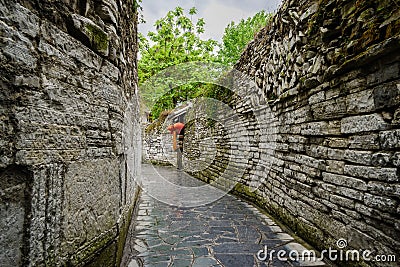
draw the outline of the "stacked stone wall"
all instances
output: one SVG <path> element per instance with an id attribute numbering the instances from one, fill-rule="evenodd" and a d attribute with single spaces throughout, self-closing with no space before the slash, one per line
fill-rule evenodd
<path id="1" fill-rule="evenodd" d="M 398 1 L 334 0 L 310 1 L 291 1 L 284 1 L 271 24 L 260 31 L 244 52 L 235 69 L 250 77 L 256 84 L 254 88 L 236 86 L 235 93 L 230 99 L 221 99 L 229 103 L 241 119 L 235 121 L 220 114 L 220 123 L 211 128 L 208 135 L 216 144 L 206 152 L 199 156 L 199 149 L 193 145 L 202 141 L 198 130 L 186 129 L 185 144 L 188 158 L 196 157 L 208 167 L 192 172 L 199 178 L 208 182 L 213 181 L 223 188 L 237 182 L 233 192 L 251 200 L 283 222 L 300 236 L 321 250 L 336 247 L 336 240 L 345 239 L 348 245 L 346 249 L 372 250 L 373 255 L 383 254 L 400 256 L 400 164 L 400 9 Z M 228 128 L 245 127 L 246 131 L 239 130 L 224 134 L 221 130 L 229 124 Z M 209 154 L 216 148 L 215 156 L 211 164 Z M 388 263 L 367 262 L 371 265 L 380 265 Z"/>

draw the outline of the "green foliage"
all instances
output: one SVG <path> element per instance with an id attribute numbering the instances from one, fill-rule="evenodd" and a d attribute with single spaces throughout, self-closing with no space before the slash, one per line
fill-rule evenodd
<path id="1" fill-rule="evenodd" d="M 219 85 L 213 84 L 207 84 L 203 86 L 202 95 L 204 95 L 206 97 L 215 99 L 221 101 L 225 103 L 229 103 L 233 95 L 233 92 L 229 89 L 225 87 Z"/>
<path id="2" fill-rule="evenodd" d="M 133 7 L 134 11 L 141 10 L 142 10 L 142 5 L 141 7 L 142 0 L 134 0 Z"/>
<path id="3" fill-rule="evenodd" d="M 197 97 L 202 89 L 201 83 L 195 83 L 193 84 L 188 84 L 173 88 L 169 91 L 158 98 L 156 103 L 153 105 L 150 116 L 153 120 L 158 118 L 161 113 L 166 110 L 174 109 L 178 103 L 183 103 L 190 99 Z"/>
<path id="4" fill-rule="evenodd" d="M 148 33 L 148 39 L 143 35 L 139 33 L 139 48 L 141 57 L 138 64 L 138 73 L 140 85 L 153 76 L 163 70 L 182 63 L 198 61 L 203 62 L 210 62 L 216 60 L 213 52 L 218 43 L 213 40 L 203 40 L 199 37 L 204 31 L 205 22 L 202 18 L 194 22 L 184 14 L 184 10 L 179 6 L 173 10 L 168 12 L 166 16 L 156 21 L 155 26 L 157 31 Z M 159 96 L 161 92 L 170 91 L 159 98 L 155 106 L 151 107 L 151 117 L 156 118 L 164 110 L 173 108 L 179 103 L 193 97 L 198 93 L 199 83 L 194 83 L 180 86 L 174 89 L 167 81 L 163 81 L 163 86 L 147 87 L 140 92 L 145 99 L 150 100 L 155 96 Z M 198 11 L 194 8 L 189 9 L 189 15 L 194 15 Z M 165 89 L 165 85 L 171 87 Z"/>
<path id="5" fill-rule="evenodd" d="M 241 54 L 245 48 L 248 43 L 253 39 L 255 35 L 260 29 L 264 27 L 270 22 L 272 18 L 272 14 L 268 13 L 267 14 L 264 10 L 257 13 L 257 14 L 252 17 L 250 17 L 246 20 L 242 20 L 236 25 L 233 21 L 225 28 L 225 32 L 223 38 L 223 43 L 221 49 L 219 50 L 218 57 L 219 61 L 224 64 L 231 65 L 235 64 L 239 59 Z"/>
<path id="6" fill-rule="evenodd" d="M 184 11 L 180 6 L 174 10 L 168 12 L 166 16 L 156 21 L 156 32 L 148 32 L 149 40 L 142 35 L 139 36 L 139 45 L 141 56 L 139 63 L 139 82 L 143 82 L 158 72 L 168 67 L 182 63 L 194 61 L 210 61 L 214 60 L 213 53 L 217 43 L 213 40 L 202 40 L 199 36 L 204 30 L 204 20 L 200 19 L 194 24 L 189 18 L 184 15 Z M 192 8 L 189 14 L 196 14 L 196 9 Z"/>
<path id="7" fill-rule="evenodd" d="M 224 74 L 224 69 L 208 71 L 200 68 L 196 70 L 193 65 L 179 69 L 179 76 L 188 73 L 197 75 L 197 80 L 192 78 L 185 84 L 178 84 L 173 80 L 176 80 L 176 73 L 167 73 L 175 71 L 169 68 L 183 63 L 208 62 L 219 62 L 226 66 L 231 66 L 238 60 L 245 47 L 254 37 L 255 33 L 268 24 L 273 16 L 263 11 L 259 12 L 253 17 L 241 21 L 236 25 L 233 21 L 226 27 L 223 41 L 217 56 L 214 51 L 218 44 L 213 40 L 203 40 L 199 37 L 204 31 L 205 21 L 201 18 L 196 21 L 192 21 L 191 17 L 197 13 L 196 7 L 191 8 L 188 13 L 190 17 L 186 16 L 184 11 L 180 6 L 169 12 L 155 23 L 156 31 L 148 33 L 148 38 L 138 33 L 140 57 L 138 64 L 138 71 L 140 91 L 144 102 L 151 111 L 150 116 L 154 121 L 163 111 L 175 108 L 178 104 L 197 97 L 209 97 L 228 103 L 232 97 L 232 93 L 229 89 L 202 81 L 210 80 L 204 77 Z M 153 79 L 158 73 L 162 73 L 159 78 Z M 185 80 L 184 76 L 179 80 Z"/>

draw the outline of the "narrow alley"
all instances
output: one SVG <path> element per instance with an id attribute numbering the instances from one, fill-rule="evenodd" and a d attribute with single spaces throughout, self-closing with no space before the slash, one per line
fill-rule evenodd
<path id="1" fill-rule="evenodd" d="M 177 192 L 168 192 L 165 186 L 157 187 L 159 192 L 149 191 L 149 187 L 145 185 L 140 198 L 136 217 L 129 231 L 124 252 L 124 258 L 122 266 L 132 267 L 137 266 L 235 266 L 328 266 L 315 258 L 300 259 L 307 248 L 302 245 L 294 238 L 267 216 L 251 205 L 229 194 L 225 194 L 219 199 L 211 203 L 193 207 L 178 207 L 164 203 L 172 199 L 167 196 L 179 199 Z M 170 182 L 194 188 L 201 186 L 201 182 L 182 172 L 176 170 L 172 167 L 154 167 L 150 165 L 143 165 L 144 180 L 159 180 L 155 176 L 164 177 Z M 167 201 L 159 201 L 150 195 L 160 196 L 162 191 Z M 286 251 L 279 254 L 282 258 L 278 259 L 278 251 Z M 193 193 L 192 198 L 197 198 Z M 188 196 L 182 196 L 183 200 Z"/>

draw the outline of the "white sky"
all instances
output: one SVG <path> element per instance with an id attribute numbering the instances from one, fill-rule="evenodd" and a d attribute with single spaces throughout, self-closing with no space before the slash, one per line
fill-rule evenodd
<path id="1" fill-rule="evenodd" d="M 210 38 L 221 42 L 225 27 L 232 21 L 237 22 L 252 16 L 259 11 L 264 10 L 271 12 L 275 11 L 281 3 L 281 0 L 142 0 L 143 13 L 146 24 L 139 24 L 139 31 L 145 34 L 150 31 L 155 31 L 154 24 L 157 19 L 164 17 L 169 10 L 172 10 L 179 6 L 185 9 L 186 15 L 191 7 L 196 7 L 197 11 L 197 15 L 193 17 L 194 22 L 199 18 L 204 18 L 206 24 L 205 27 L 205 32 L 200 36 L 204 39 L 208 39 Z"/>

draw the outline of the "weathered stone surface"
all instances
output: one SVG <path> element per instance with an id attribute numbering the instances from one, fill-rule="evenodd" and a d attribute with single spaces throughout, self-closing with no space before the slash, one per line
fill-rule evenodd
<path id="1" fill-rule="evenodd" d="M 2 61 L 5 65 L 7 61 L 18 66 L 23 69 L 32 70 L 36 68 L 38 59 L 33 48 L 33 44 L 31 40 L 15 29 L 11 26 L 4 23 L 0 23 L 0 29 L 2 33 Z M 35 31 L 35 27 L 33 27 L 31 31 Z M 37 31 L 32 34 L 37 34 Z M 39 27 L 36 25 L 36 29 Z"/>
<path id="2" fill-rule="evenodd" d="M 26 238 L 24 230 L 24 224 L 29 215 L 29 210 L 26 208 L 30 200 L 26 193 L 30 191 L 30 180 L 29 173 L 23 168 L 9 167 L 0 174 L 0 227 L 2 230 L 0 234 L 0 245 L 1 249 L 0 254 L 0 262 L 2 266 L 20 266 L 27 261 L 26 255 L 23 254 L 26 252 L 26 244 L 24 244 L 24 238 Z"/>
<path id="3" fill-rule="evenodd" d="M 379 140 L 378 138 L 378 134 L 368 134 L 364 135 L 359 135 L 351 136 L 349 142 L 349 148 L 352 149 L 361 149 L 376 150 L 380 148 Z"/>
<path id="4" fill-rule="evenodd" d="M 338 137 L 334 138 L 326 138 L 326 140 L 325 142 L 328 147 L 335 148 L 347 148 L 349 143 L 347 139 Z"/>
<path id="5" fill-rule="evenodd" d="M 385 131 L 380 133 L 379 136 L 381 147 L 384 149 L 396 149 L 400 148 L 400 130 L 392 130 L 390 131 Z"/>
<path id="6" fill-rule="evenodd" d="M 375 104 L 373 94 L 374 93 L 370 90 L 366 90 L 368 91 L 363 91 L 356 93 L 348 95 L 346 99 L 347 111 L 348 113 L 352 114 L 356 114 L 366 112 L 370 112 L 375 110 Z"/>
<path id="7" fill-rule="evenodd" d="M 395 111 L 394 116 L 392 123 L 395 124 L 400 124 L 400 107 Z M 398 86 L 399 86 L 400 89 L 400 82 Z"/>
<path id="8" fill-rule="evenodd" d="M 124 5 L 119 5 L 114 1 L 104 1 L 111 11 L 108 18 L 103 21 L 97 12 L 106 10 L 96 10 L 99 1 L 21 1 L 1 0 L 0 5 L 0 172 L 0 226 L 2 230 L 0 234 L 0 266 L 82 266 L 91 262 L 92 266 L 104 266 L 94 259 L 103 252 L 108 254 L 106 264 L 117 265 L 117 242 L 124 238 L 124 221 L 129 221 L 137 186 L 133 179 L 138 174 L 139 164 L 140 136 L 135 65 L 136 59 L 136 17 L 133 0 L 124 1 Z M 124 62 L 109 56 L 110 43 L 117 54 L 124 56 Z M 127 128 L 132 139 L 122 138 Z M 122 147 L 129 148 L 131 155 L 127 156 Z M 130 165 L 129 175 L 125 168 Z M 114 36 L 109 32 L 114 28 Z M 130 119 L 124 121 L 126 114 Z"/>
<path id="9" fill-rule="evenodd" d="M 331 195 L 330 197 L 330 201 L 333 203 L 339 205 L 337 206 L 345 207 L 351 209 L 353 209 L 355 205 L 355 201 L 352 199 L 351 199 L 344 197 L 336 195 Z"/>
<path id="10" fill-rule="evenodd" d="M 391 154 L 387 153 L 376 153 L 372 155 L 371 161 L 371 165 L 375 166 L 386 167 L 390 166 L 390 160 Z"/>
<path id="11" fill-rule="evenodd" d="M 22 265 L 23 260 L 23 256 L 21 248 L 23 243 L 23 231 L 20 230 L 23 229 L 24 217 L 24 209 L 23 204 L 19 203 L 10 202 L 7 206 L 2 203 L 0 209 L 1 214 L 0 225 L 1 229 L 6 233 L 1 235 L 1 240 L 0 245 L 2 249 L 0 256 L 0 261 L 3 266 L 11 266 L 15 265 L 19 266 Z M 21 197 L 23 199 L 23 188 L 14 188 L 15 192 L 19 189 Z"/>
<path id="12" fill-rule="evenodd" d="M 379 180 L 391 182 L 394 181 L 399 181 L 399 179 L 396 168 L 388 168 L 370 167 L 364 166 L 346 165 L 344 169 L 344 173 L 353 177 L 366 178 Z"/>
<path id="13" fill-rule="evenodd" d="M 364 115 L 345 118 L 342 120 L 341 125 L 341 131 L 343 134 L 356 133 L 374 131 L 384 130 L 388 128 L 388 124 L 384 121 L 381 115 L 377 114 L 371 114 L 369 115 Z"/>
<path id="14" fill-rule="evenodd" d="M 365 204 L 369 207 L 377 208 L 381 210 L 395 213 L 396 211 L 397 203 L 398 205 L 397 201 L 387 197 L 377 196 L 369 194 L 365 194 L 364 199 Z"/>
<path id="15" fill-rule="evenodd" d="M 396 152 L 390 159 L 391 162 L 394 166 L 399 167 L 400 167 L 400 152 Z"/>
<path id="16" fill-rule="evenodd" d="M 372 153 L 368 151 L 347 150 L 346 150 L 343 151 L 344 155 L 344 159 L 349 162 L 353 163 L 358 164 L 370 165 L 372 162 Z"/>
<path id="17" fill-rule="evenodd" d="M 318 103 L 325 101 L 325 92 L 321 91 L 322 92 L 319 92 L 311 96 L 310 97 L 308 101 L 309 101 L 309 104 L 313 104 Z"/>
<path id="18" fill-rule="evenodd" d="M 108 56 L 109 50 L 109 38 L 107 34 L 97 25 L 89 19 L 76 14 L 72 14 L 71 17 L 73 24 L 73 26 L 77 32 L 75 36 L 80 39 L 84 43 L 89 42 L 90 46 L 95 50 L 93 51 L 99 52 L 101 55 Z"/>
<path id="19" fill-rule="evenodd" d="M 3 21 L 8 25 L 15 23 L 18 25 L 17 29 L 22 33 L 34 38 L 38 35 L 39 31 L 39 17 L 31 12 L 28 8 L 26 8 L 19 3 L 15 3 L 15 5 L 2 5 L 0 8 L 0 15 Z"/>
<path id="20" fill-rule="evenodd" d="M 400 100 L 400 88 L 398 88 L 398 81 L 394 82 L 392 82 L 388 84 L 384 84 L 376 87 L 373 92 L 374 96 L 374 103 L 376 108 L 382 108 L 396 106 Z M 399 71 L 397 68 L 397 76 Z M 394 77 L 396 77 L 396 74 L 394 74 Z M 398 69 L 398 64 L 397 67 Z"/>
<path id="21" fill-rule="evenodd" d="M 332 173 L 343 174 L 344 172 L 344 170 L 345 162 L 341 161 L 329 160 L 326 161 L 327 164 L 326 171 Z"/>
<path id="22" fill-rule="evenodd" d="M 362 180 L 357 179 L 350 177 L 339 175 L 323 172 L 322 174 L 323 180 L 330 183 L 348 187 L 356 189 L 363 191 L 367 191 L 367 183 Z"/>
<path id="23" fill-rule="evenodd" d="M 368 191 L 378 195 L 380 195 L 397 196 L 400 194 L 400 186 L 396 184 L 397 185 L 389 184 L 391 183 L 375 182 L 373 181 L 368 183 Z"/>
<path id="24" fill-rule="evenodd" d="M 112 22 L 115 25 L 117 25 L 117 20 L 114 13 L 110 7 L 104 4 L 101 4 L 96 7 L 96 11 L 102 20 L 107 22 L 108 21 Z"/>
<path id="25" fill-rule="evenodd" d="M 120 189 L 118 173 L 113 170 L 119 169 L 119 162 L 116 160 L 100 159 L 98 160 L 74 162 L 69 165 L 69 170 L 65 172 L 64 185 L 64 194 L 63 221 L 62 228 L 65 229 L 64 236 L 61 247 L 62 253 L 66 255 L 73 253 L 86 240 L 92 240 L 103 233 L 104 229 L 110 229 L 114 227 L 119 217 L 119 211 L 114 207 L 118 207 L 120 199 L 119 191 Z M 91 212 L 81 208 L 89 205 Z M 70 244 L 76 244 L 75 247 Z"/>
<path id="26" fill-rule="evenodd" d="M 315 135 L 319 136 L 328 135 L 339 135 L 340 133 L 340 127 L 338 122 L 332 121 L 328 122 L 324 121 L 319 121 L 321 122 L 312 122 L 305 124 L 301 125 L 302 128 L 301 133 L 304 135 Z"/>

